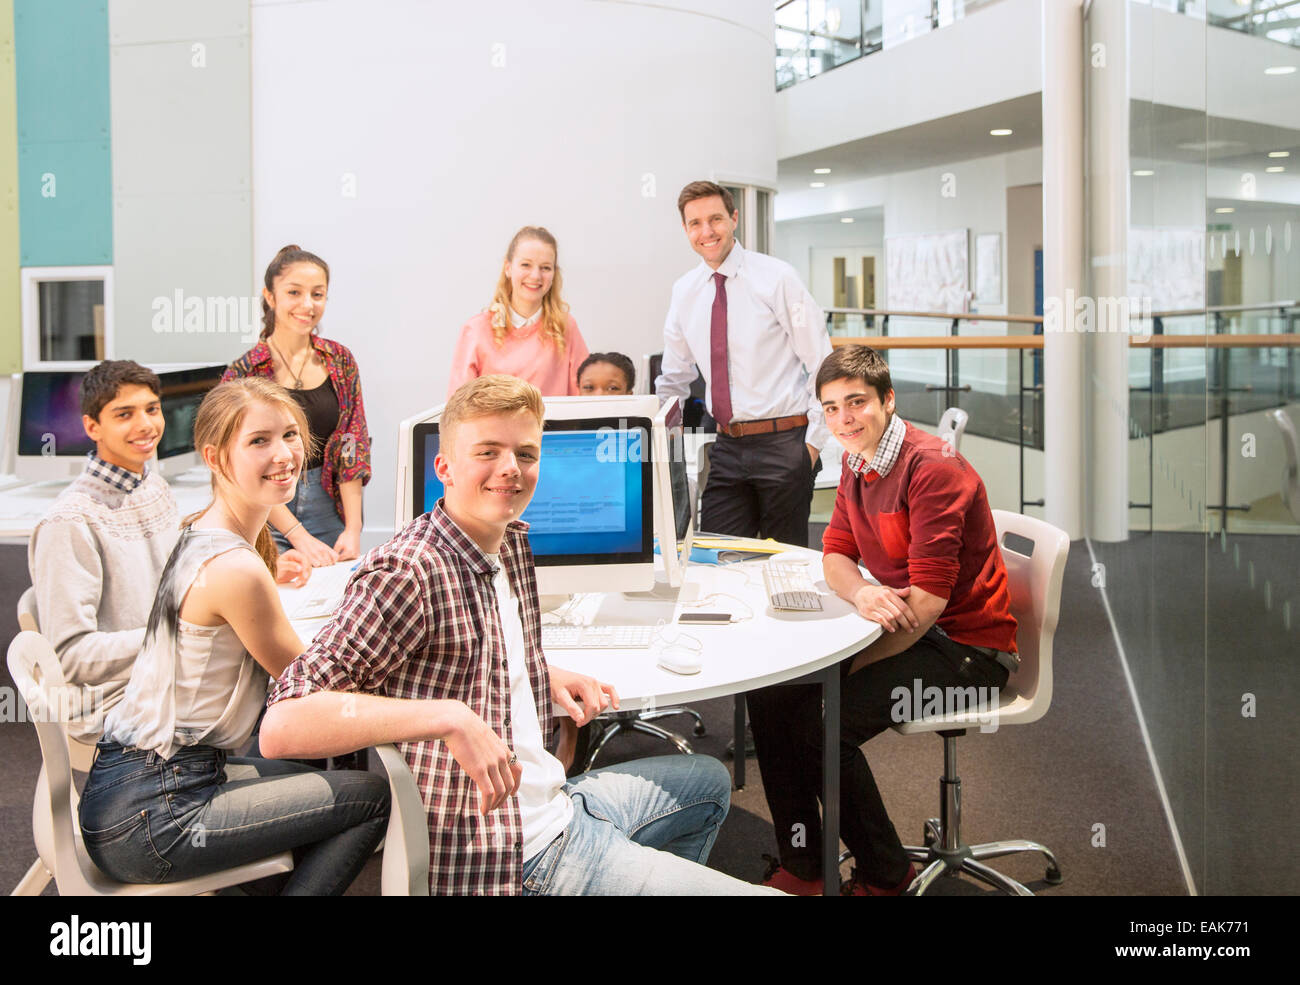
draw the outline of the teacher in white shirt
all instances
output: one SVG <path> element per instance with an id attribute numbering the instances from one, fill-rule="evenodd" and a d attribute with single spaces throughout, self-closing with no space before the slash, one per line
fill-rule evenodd
<path id="1" fill-rule="evenodd" d="M 685 233 L 702 263 L 674 283 L 666 324 L 662 371 L 655 384 L 658 395 L 686 397 L 698 367 L 707 385 L 707 403 L 719 431 L 703 496 L 700 530 L 713 533 L 765 537 L 806 547 L 814 476 L 820 467 L 819 452 L 829 435 L 812 385 L 818 365 L 832 351 L 822 311 L 789 264 L 770 256 L 744 250 L 734 237 L 738 216 L 730 191 L 710 181 L 696 181 L 686 185 L 677 199 Z"/>

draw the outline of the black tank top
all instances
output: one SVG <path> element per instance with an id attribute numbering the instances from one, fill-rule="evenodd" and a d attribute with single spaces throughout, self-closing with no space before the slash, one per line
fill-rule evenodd
<path id="1" fill-rule="evenodd" d="M 323 463 L 323 453 L 326 444 L 339 425 L 339 403 L 329 376 L 320 386 L 310 390 L 289 390 L 292 396 L 304 410 L 313 440 L 313 448 L 306 461 L 305 469 L 319 468 Z"/>

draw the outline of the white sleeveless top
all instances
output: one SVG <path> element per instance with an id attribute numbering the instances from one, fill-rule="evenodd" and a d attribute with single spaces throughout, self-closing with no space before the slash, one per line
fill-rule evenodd
<path id="1" fill-rule="evenodd" d="M 269 674 L 250 656 L 229 624 L 212 627 L 196 625 L 178 618 L 181 604 L 207 561 L 236 549 L 254 550 L 243 538 L 227 530 L 185 528 L 165 568 L 141 648 L 122 699 L 107 715 L 103 736 L 124 746 L 156 751 L 168 760 L 178 747 L 203 744 L 230 751 L 247 743 L 267 698 Z"/>

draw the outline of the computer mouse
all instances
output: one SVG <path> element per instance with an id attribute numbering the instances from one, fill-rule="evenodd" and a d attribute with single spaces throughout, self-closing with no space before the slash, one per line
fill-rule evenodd
<path id="1" fill-rule="evenodd" d="M 679 644 L 666 644 L 659 649 L 656 656 L 658 666 L 671 672 L 682 675 L 691 675 L 699 673 L 702 669 L 702 653 Z"/>

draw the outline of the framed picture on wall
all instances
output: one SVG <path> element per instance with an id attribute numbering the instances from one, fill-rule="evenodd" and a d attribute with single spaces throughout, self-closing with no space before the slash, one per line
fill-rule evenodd
<path id="1" fill-rule="evenodd" d="M 975 301 L 979 303 L 998 304 L 1002 303 L 1001 242 L 1000 232 L 976 235 Z"/>

